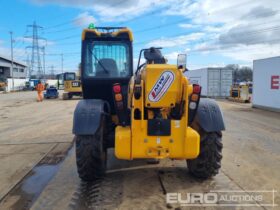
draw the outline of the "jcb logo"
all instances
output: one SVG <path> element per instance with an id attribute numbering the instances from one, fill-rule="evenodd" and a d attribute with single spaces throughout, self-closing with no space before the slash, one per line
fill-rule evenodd
<path id="1" fill-rule="evenodd" d="M 274 75 L 272 76 L 271 77 L 271 89 L 280 89 L 279 85 L 280 87 L 280 81 L 279 80 L 280 76 L 278 75 Z"/>

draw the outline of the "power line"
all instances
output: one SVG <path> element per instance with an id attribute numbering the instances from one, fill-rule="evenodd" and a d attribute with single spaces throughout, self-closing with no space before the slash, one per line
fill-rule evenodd
<path id="1" fill-rule="evenodd" d="M 234 36 L 239 36 L 241 34 L 247 34 L 245 35 L 255 34 L 259 32 L 264 32 L 278 30 L 280 29 L 280 26 L 276 26 L 274 27 L 266 28 L 252 31 L 246 32 L 237 32 L 230 34 Z"/>
<path id="2" fill-rule="evenodd" d="M 136 33 L 141 33 L 139 32 L 144 31 L 157 30 L 155 29 L 166 27 L 172 24 L 174 24 L 175 20 L 174 22 L 166 24 L 162 24 L 154 27 L 152 28 L 148 28 L 136 31 Z M 78 35 L 74 35 L 63 38 L 60 38 L 52 41 L 58 41 L 67 40 L 75 37 L 79 37 L 80 35 L 80 34 Z M 136 42 L 135 45 L 136 45 L 149 42 L 150 41 L 156 40 L 156 38 L 152 39 L 140 42 Z M 274 29 L 270 28 L 266 29 L 261 29 L 258 31 L 266 31 L 273 30 L 277 30 L 279 29 L 274 27 Z M 57 44 L 60 45 L 77 44 L 81 44 L 79 43 L 75 43 L 71 42 L 73 43 L 67 43 Z M 182 34 L 171 35 L 173 36 L 188 35 L 185 33 L 180 33 Z M 59 33 L 60 31 L 63 32 L 61 31 L 72 29 L 70 28 L 68 29 L 66 29 L 58 31 L 54 31 L 54 33 Z M 176 21 L 178 23 L 180 21 L 184 21 L 187 19 L 184 19 Z M 216 13 L 217 11 L 221 11 L 221 10 L 217 10 L 210 14 Z M 234 5 L 230 7 L 231 8 L 237 6 L 235 5 Z M 244 5 L 244 3 L 242 3 L 238 5 Z M 227 8 L 223 8 L 222 10 L 225 10 Z M 150 13 L 153 14 L 154 14 L 154 11 Z M 251 34 L 252 34 L 252 32 L 248 32 Z M 123 21 L 126 22 L 130 22 L 128 21 Z M 257 24 L 260 25 L 264 25 L 262 24 Z M 249 1 L 246 3 L 250 2 L 252 1 Z M 137 19 L 136 17 L 134 20 Z M 254 31 L 253 34 L 255 33 Z M 81 53 L 76 53 L 79 54 Z M 131 19 L 130 21 L 132 21 Z M 51 33 L 50 31 L 49 33 Z"/>
<path id="3" fill-rule="evenodd" d="M 231 49 L 228 47 L 223 49 L 219 48 L 213 49 L 215 48 L 209 49 L 204 49 L 192 50 L 188 51 L 188 53 L 195 54 L 203 52 L 214 52 L 212 51 L 217 52 L 217 51 L 220 52 L 225 52 L 230 51 L 228 52 L 236 51 L 240 51 L 240 49 Z M 280 41 L 280 38 L 275 39 L 267 40 L 267 43 L 271 43 L 270 42 L 272 43 L 276 41 Z M 261 50 L 260 47 L 248 47 L 248 50 L 258 49 Z M 242 50 L 244 50 L 243 48 Z"/>
<path id="4" fill-rule="evenodd" d="M 240 35 L 238 36 L 242 35 L 255 34 L 259 32 L 265 32 L 273 30 L 279 30 L 280 28 L 280 26 L 276 26 L 274 27 L 262 29 L 257 30 L 248 32 L 237 33 L 234 35 Z M 154 39 L 150 39 L 143 41 L 134 43 L 134 45 L 144 44 L 148 42 L 150 42 L 155 40 L 159 40 L 161 39 L 152 38 Z M 166 36 L 163 38 L 177 37 L 175 36 L 189 35 L 185 33 L 187 32 L 182 32 L 184 33 L 171 34 L 173 35 Z"/>
<path id="5" fill-rule="evenodd" d="M 63 74 L 63 68 L 64 60 L 63 53 L 61 53 L 61 66 L 62 68 L 61 69 Z"/>
<path id="6" fill-rule="evenodd" d="M 273 27 L 262 29 L 257 30 L 253 32 L 251 30 L 250 35 L 251 33 L 250 37 L 251 36 L 257 35 L 260 32 L 264 32 L 274 30 L 279 30 L 280 28 L 278 25 L 277 27 Z M 69 55 L 68 56 L 80 54 L 80 52 L 68 52 L 70 53 L 65 53 L 65 55 Z M 147 41 L 146 39 L 146 41 L 139 43 L 139 42 L 135 44 L 135 45 L 143 43 L 146 43 Z M 174 34 L 176 35 L 171 35 L 174 36 L 183 35 L 181 34 Z M 58 54 L 47 54 L 50 55 L 60 55 Z M 277 41 L 275 40 L 269 40 L 272 41 Z M 243 34 L 245 34 L 247 33 L 242 32 L 244 33 Z M 237 34 L 240 35 L 242 35 L 242 34 Z M 248 37 L 248 32 L 247 35 Z M 236 34 L 234 34 L 236 35 L 238 35 Z M 207 51 L 206 49 L 205 51 Z"/>
<path id="7" fill-rule="evenodd" d="M 51 32 L 46 32 L 46 34 L 55 33 L 57 33 L 73 30 L 78 28 L 72 27 L 74 28 L 63 29 L 65 30 L 59 30 Z M 54 41 L 58 41 L 62 40 L 69 39 L 79 36 L 80 36 L 80 34 L 78 35 L 73 35 L 63 38 L 55 39 L 57 40 L 51 40 Z M 142 18 L 143 17 L 139 16 L 137 17 L 136 17 L 132 19 L 126 21 L 122 21 L 119 23 L 127 23 L 133 21 L 137 19 Z M 70 22 L 76 21 L 84 17 L 80 17 L 80 18 L 73 19 L 72 21 L 68 21 L 61 24 L 56 25 L 58 26 L 65 25 L 65 23 L 72 23 Z M 149 14 L 144 16 L 147 17 L 156 13 L 156 11 L 151 11 L 153 12 L 147 13 Z M 120 2 L 116 4 L 116 5 L 122 2 L 123 2 L 125 1 L 120 1 Z M 170 6 L 167 6 L 161 9 L 167 8 Z M 115 5 L 111 5 L 112 7 Z M 100 11 L 104 11 L 106 10 L 102 10 Z M 136 11 L 139 9 L 134 10 Z M 147 8 L 149 8 L 148 6 Z M 119 16 L 121 16 L 120 14 Z"/>
<path id="8" fill-rule="evenodd" d="M 76 21 L 83 19 L 85 17 L 78 17 L 64 22 L 62 23 L 57 24 L 52 26 L 46 27 L 45 29 L 57 28 L 62 26 L 67 25 Z M 122 0 L 115 3 L 116 4 L 111 4 L 110 7 L 113 7 L 119 5 L 121 3 L 126 2 L 126 0 Z M 98 11 L 98 13 L 105 12 L 106 12 L 107 9 L 102 10 Z M 108 7 L 107 5 L 106 9 Z"/>
<path id="9" fill-rule="evenodd" d="M 172 25 L 177 24 L 188 20 L 185 18 L 184 18 L 176 21 L 174 21 L 173 22 L 166 24 L 162 24 L 157 26 L 144 29 L 136 31 L 134 32 L 136 33 L 140 33 L 149 31 L 156 30 L 160 28 L 164 28 L 169 26 Z"/>
<path id="10" fill-rule="evenodd" d="M 61 46 L 72 45 L 70 46 L 75 45 L 81 45 L 81 41 L 77 42 L 73 42 L 65 43 L 59 43 L 55 45 L 57 46 Z"/>
<path id="11" fill-rule="evenodd" d="M 79 17 L 81 18 L 75 18 L 65 22 L 58 24 L 53 26 L 47 27 L 44 29 L 46 30 L 54 28 L 57 28 L 68 24 L 74 22 L 72 21 L 76 21 L 83 18 L 84 17 Z"/>
<path id="12" fill-rule="evenodd" d="M 149 28 L 142 30 L 137 31 L 134 33 L 137 33 L 152 30 L 163 27 L 166 27 L 175 23 L 177 23 L 182 21 L 184 20 L 178 20 L 180 21 L 175 21 L 169 24 L 163 24 L 155 27 Z M 79 45 L 82 43 L 80 42 L 71 42 L 67 43 L 62 43 L 56 44 L 57 46 L 72 45 Z M 147 42 L 155 40 L 157 38 L 155 38 L 144 41 L 134 43 L 137 45 L 140 44 L 143 44 Z M 77 36 L 75 35 L 63 38 L 54 40 L 51 41 L 56 41 L 60 40 L 69 39 Z M 187 35 L 186 32 L 183 32 L 183 33 L 172 35 L 173 36 Z M 278 30 L 278 27 L 274 27 L 272 28 L 265 29 L 268 30 L 274 29 L 277 28 Z M 267 25 L 263 23 L 261 24 L 255 24 L 255 26 L 263 25 Z M 261 31 L 264 29 L 261 29 L 255 32 Z M 197 33 L 201 32 L 202 31 L 198 31 Z M 272 21 L 274 22 L 278 21 L 277 19 L 276 21 Z M 250 31 L 249 33 L 251 33 Z"/>
<path id="13" fill-rule="evenodd" d="M 160 28 L 164 28 L 169 26 L 172 25 L 181 23 L 187 20 L 188 19 L 184 18 L 176 21 L 174 21 L 170 23 L 165 24 L 161 24 L 157 26 L 151 27 L 144 29 L 140 29 L 142 30 L 135 31 L 135 33 L 140 33 L 149 31 L 156 30 Z M 273 12 L 279 13 L 280 10 L 277 10 Z M 246 17 L 252 16 L 255 14 L 252 14 Z M 266 11 L 262 12 L 265 13 L 266 13 Z M 264 24 L 260 24 L 258 25 L 262 25 Z M 258 13 L 261 14 L 263 13 Z M 251 2 L 250 0 L 249 2 Z M 277 21 L 279 21 L 278 19 Z"/>
<path id="14" fill-rule="evenodd" d="M 23 35 L 21 40 L 17 41 L 16 42 L 14 46 L 14 47 L 19 47 L 19 46 L 17 46 L 18 43 L 19 45 L 20 43 L 20 48 L 23 44 L 25 44 L 24 36 L 25 37 L 27 35 L 28 31 L 28 27 L 27 27 L 25 32 L 24 35 Z"/>
<path id="15" fill-rule="evenodd" d="M 205 51 L 209 51 L 214 50 L 212 49 L 204 49 L 200 50 L 191 50 L 191 52 L 196 52 Z M 65 55 L 73 55 L 80 54 L 80 52 L 70 52 Z M 272 40 L 267 40 L 267 42 L 277 41 L 280 40 L 280 39 L 270 39 Z M 50 55 L 56 55 L 57 56 L 61 54 L 47 54 Z M 215 50 L 222 50 L 224 49 L 213 49 Z M 252 40 L 251 43 L 255 41 L 253 40 Z M 229 45 L 233 45 L 231 44 L 226 44 Z M 249 41 L 248 43 L 250 43 Z"/>
<path id="16" fill-rule="evenodd" d="M 68 39 L 80 37 L 80 33 L 79 35 L 73 35 L 66 37 L 52 40 L 49 41 L 53 41 L 56 42 L 54 41 L 68 40 Z"/>
<path id="17" fill-rule="evenodd" d="M 73 35 L 66 37 L 53 40 L 50 41 L 57 41 L 66 40 L 80 36 L 80 34 L 78 35 L 74 34 L 76 35 Z M 70 28 L 68 29 L 56 31 L 53 32 L 56 33 L 63 32 L 67 30 L 71 30 L 75 28 Z M 156 12 L 154 11 L 153 10 L 150 14 L 145 16 L 146 17 L 154 14 Z M 176 23 L 178 23 L 182 22 L 186 20 L 186 18 L 183 19 L 179 21 L 176 21 Z M 155 28 L 153 26 L 152 30 L 156 29 L 161 27 L 164 25 L 161 25 Z M 123 21 L 120 23 L 125 23 L 130 22 L 133 20 L 129 20 L 127 21 Z M 143 32 L 147 30 L 148 31 L 149 30 L 150 30 L 152 29 L 146 29 L 146 30 L 142 30 L 139 32 Z M 175 23 L 172 23 L 168 24 L 164 24 L 167 25 L 165 26 L 170 25 Z M 139 18 L 137 18 L 132 19 L 135 20 Z M 139 31 L 134 32 L 136 33 Z M 52 32 L 47 32 L 50 33 Z M 167 8 L 166 6 L 165 8 Z"/>
<path id="18" fill-rule="evenodd" d="M 64 32 L 74 30 L 79 28 L 77 27 L 72 27 L 70 28 L 59 30 L 54 31 L 44 32 L 44 34 L 51 34 Z"/>
<path id="19" fill-rule="evenodd" d="M 280 26 L 276 26 L 268 28 L 260 29 L 254 31 L 238 33 L 235 33 L 234 36 L 240 36 L 244 35 L 251 36 L 249 35 L 253 36 L 263 32 L 278 30 L 280 29 Z M 172 35 L 164 37 L 164 38 L 177 37 L 175 36 L 189 35 L 184 32 L 182 33 L 172 34 Z M 147 43 L 148 42 L 156 40 L 154 39 L 148 39 L 150 40 L 146 40 L 139 42 L 134 43 L 134 45 L 138 45 Z M 76 55 L 81 53 L 79 52 L 71 52 L 67 53 L 64 53 L 64 55 Z M 45 54 L 48 55 L 61 55 L 58 53 L 48 53 L 50 54 Z M 67 43 L 70 44 L 75 44 L 73 43 Z M 217 39 L 212 39 L 212 40 L 216 40 Z M 206 43 L 206 41 L 202 42 L 205 43 Z M 211 39 L 209 40 L 211 41 Z M 207 41 L 209 41 L 208 39 Z"/>
<path id="20" fill-rule="evenodd" d="M 137 16 L 128 20 L 122 21 L 117 22 L 120 24 L 126 23 L 126 24 L 133 21 L 140 19 L 146 18 L 152 15 L 156 14 L 157 10 L 154 10 L 150 12 L 145 14 L 144 12 L 145 16 L 144 17 L 140 16 Z M 162 8 L 160 9 L 162 10 L 167 9 L 171 6 L 168 5 Z M 148 7 L 142 8 L 142 10 L 143 10 L 151 8 L 151 5 L 146 6 Z M 130 13 L 134 11 L 136 12 L 140 9 L 136 8 L 135 10 L 130 11 Z M 164 0 L 160 0 L 163 1 L 164 3 Z M 122 12 L 121 14 L 123 14 Z M 121 16 L 120 14 L 119 16 Z"/>
<path id="21" fill-rule="evenodd" d="M 14 60 L 13 53 L 13 41 L 14 43 L 13 37 L 13 33 L 14 32 L 10 31 L 11 46 L 11 68 L 10 72 L 11 70 L 12 82 L 12 90 L 14 90 L 14 74 L 13 76 L 14 71 L 13 64 L 14 66 L 13 58 Z"/>
<path id="22" fill-rule="evenodd" d="M 243 6 L 252 2 L 257 2 L 254 0 L 251 0 L 243 2 L 233 5 L 229 6 L 230 7 L 226 7 L 216 10 L 215 9 L 212 13 L 220 12 L 221 11 L 232 10 L 234 8 L 238 7 Z M 211 13 L 208 14 L 211 15 Z"/>
<path id="23" fill-rule="evenodd" d="M 149 31 L 156 30 L 160 28 L 165 28 L 171 25 L 182 23 L 183 22 L 188 20 L 186 18 L 182 18 L 184 19 L 177 20 L 170 23 L 164 24 L 160 24 L 156 26 L 152 27 L 150 27 L 133 32 L 136 33 L 140 33 Z M 52 41 L 59 41 L 68 40 L 73 38 L 81 36 L 79 35 L 81 34 L 76 34 L 67 37 L 51 40 Z M 240 6 L 241 4 L 237 4 L 230 7 L 225 8 L 217 10 L 214 12 L 212 13 L 221 12 L 223 10 L 225 10 L 233 7 Z M 242 3 L 242 5 L 252 2 L 251 0 L 244 3 Z M 280 10 L 276 10 L 273 12 L 279 13 Z M 255 14 L 251 14 L 251 15 L 246 16 L 247 18 L 254 15 Z M 266 13 L 266 11 L 262 12 L 265 13 Z M 261 25 L 263 24 L 259 24 L 257 25 Z M 262 14 L 261 12 L 260 14 Z"/>
<path id="24" fill-rule="evenodd" d="M 65 55 L 76 55 L 82 53 L 80 52 L 71 52 L 67 53 L 62 53 Z M 52 56 L 61 56 L 61 53 L 48 53 L 45 55 Z"/>

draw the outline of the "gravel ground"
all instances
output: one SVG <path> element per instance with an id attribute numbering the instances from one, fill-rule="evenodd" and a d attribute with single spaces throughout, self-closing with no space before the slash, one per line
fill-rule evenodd
<path id="1" fill-rule="evenodd" d="M 280 186 L 280 113 L 276 113 L 257 109 L 252 109 L 250 104 L 242 104 L 219 100 L 218 102 L 223 111 L 227 129 L 223 134 L 223 140 L 224 148 L 223 152 L 222 169 L 216 177 L 206 181 L 195 179 L 188 174 L 185 161 L 162 160 L 159 165 L 149 165 L 144 161 L 140 160 L 134 161 L 121 161 L 114 158 L 113 150 L 109 150 L 108 165 L 108 171 L 105 178 L 92 183 L 85 183 L 79 180 L 76 172 L 74 148 L 72 146 L 73 137 L 71 133 L 73 112 L 78 100 L 64 101 L 60 99 L 45 101 L 41 103 L 36 103 L 36 92 L 21 92 L 23 93 L 0 94 L 0 164 L 1 168 L 0 175 L 0 209 L 137 209 L 257 209 L 279 209 L 279 205 L 273 208 L 269 206 L 261 207 L 255 207 L 262 202 L 256 201 L 251 203 L 252 207 L 242 207 L 240 202 L 235 202 L 236 206 L 222 207 L 215 206 L 209 207 L 200 206 L 184 207 L 177 203 L 166 205 L 166 193 L 184 193 L 191 192 L 196 193 L 216 191 L 221 195 L 226 191 L 234 190 L 239 191 L 245 195 L 253 195 L 253 191 L 267 191 L 276 190 L 274 197 L 275 204 L 280 204 L 279 190 Z M 261 192 L 266 203 L 272 203 L 272 192 Z"/>

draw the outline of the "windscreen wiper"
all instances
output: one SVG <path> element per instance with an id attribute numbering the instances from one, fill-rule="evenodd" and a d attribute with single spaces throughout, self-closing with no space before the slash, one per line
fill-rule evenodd
<path id="1" fill-rule="evenodd" d="M 99 65 L 101 66 L 105 73 L 109 74 L 109 70 L 107 70 L 96 56 L 93 51 L 94 50 L 89 49 L 89 50 L 94 57 L 98 62 Z"/>

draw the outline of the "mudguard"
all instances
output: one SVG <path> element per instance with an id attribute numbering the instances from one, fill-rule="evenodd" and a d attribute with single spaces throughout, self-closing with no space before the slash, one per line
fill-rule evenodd
<path id="1" fill-rule="evenodd" d="M 200 125 L 206 132 L 210 132 L 219 131 L 225 130 L 225 126 L 223 118 L 223 115 L 218 105 L 215 101 L 216 100 L 205 98 L 201 98 L 199 104 L 197 112 L 198 121 Z"/>
<path id="2" fill-rule="evenodd" d="M 109 104 L 101 100 L 91 99 L 83 99 L 85 100 L 80 100 L 76 107 L 74 114 L 73 123 L 73 131 L 72 129 L 73 134 L 78 135 L 91 135 L 95 134 L 95 133 L 99 127 L 101 120 L 102 116 L 105 114 L 104 109 Z"/>

